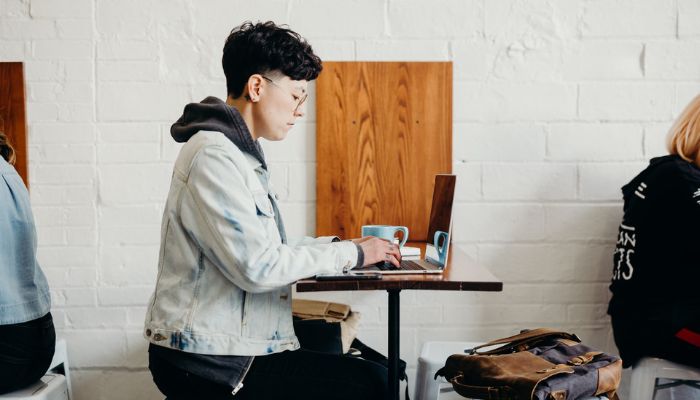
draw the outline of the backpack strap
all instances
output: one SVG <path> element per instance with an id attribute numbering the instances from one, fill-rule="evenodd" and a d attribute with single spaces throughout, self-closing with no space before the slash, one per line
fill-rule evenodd
<path id="1" fill-rule="evenodd" d="M 360 352 L 360 358 L 378 363 L 388 368 L 388 358 L 374 349 L 368 346 L 355 337 L 352 343 L 352 347 Z M 398 372 L 400 380 L 406 380 L 405 397 L 406 400 L 410 400 L 409 393 L 409 386 L 408 377 L 406 373 L 406 361 L 399 359 L 399 370 Z"/>
<path id="2" fill-rule="evenodd" d="M 584 354 L 573 357 L 568 360 L 567 365 L 578 366 L 587 364 L 591 362 L 598 356 L 605 353 L 598 351 L 592 351 Z"/>
<path id="3" fill-rule="evenodd" d="M 580 343 L 581 341 L 577 335 L 548 328 L 538 328 L 531 330 L 525 330 L 518 334 L 508 337 L 494 340 L 465 351 L 466 353 L 483 355 L 500 354 L 510 353 L 529 349 L 531 344 L 546 338 L 561 338 L 573 340 Z M 504 345 L 492 350 L 478 352 L 479 349 L 500 344 Z"/>

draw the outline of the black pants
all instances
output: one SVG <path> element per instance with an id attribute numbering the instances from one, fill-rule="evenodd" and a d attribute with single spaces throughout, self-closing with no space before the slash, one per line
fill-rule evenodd
<path id="1" fill-rule="evenodd" d="M 366 400 L 382 400 L 388 398 L 387 369 L 379 364 L 361 359 L 315 352 L 301 349 L 300 350 L 256 357 L 244 380 L 243 387 L 234 397 L 230 386 L 216 384 L 180 369 L 159 358 L 151 357 L 149 366 L 154 380 L 160 391 L 166 395 L 168 400 L 210 399 L 215 400 L 236 399 L 249 399 L 264 400 L 268 399 L 341 400 L 361 399 Z"/>
<path id="2" fill-rule="evenodd" d="M 55 332 L 52 317 L 50 313 L 38 319 L 23 323 L 8 325 L 0 325 L 0 394 L 11 392 L 25 387 L 39 380 L 46 372 L 52 360 L 55 348 Z"/>

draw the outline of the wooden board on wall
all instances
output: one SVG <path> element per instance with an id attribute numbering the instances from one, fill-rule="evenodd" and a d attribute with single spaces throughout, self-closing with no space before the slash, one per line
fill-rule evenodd
<path id="1" fill-rule="evenodd" d="M 0 62 L 0 130 L 6 134 L 16 153 L 16 160 L 15 167 L 28 187 L 27 160 L 27 128 L 25 106 L 25 92 L 23 66 L 22 62 Z"/>
<path id="2" fill-rule="evenodd" d="M 316 235 L 338 235 L 344 238 L 360 237 L 361 225 L 370 224 L 404 225 L 409 228 L 409 240 L 426 240 L 435 174 L 452 172 L 452 62 L 326 62 L 316 85 L 317 99 L 317 129 L 316 134 L 317 156 L 317 196 Z"/>

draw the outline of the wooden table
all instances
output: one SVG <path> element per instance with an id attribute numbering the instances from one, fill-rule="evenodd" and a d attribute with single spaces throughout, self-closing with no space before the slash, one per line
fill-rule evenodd
<path id="1" fill-rule="evenodd" d="M 389 387 L 391 400 L 399 400 L 399 380 L 398 369 L 400 356 L 399 343 L 400 318 L 400 299 L 399 295 L 401 290 L 441 290 L 464 291 L 502 291 L 503 284 L 485 268 L 476 263 L 467 255 L 453 244 L 450 249 L 450 253 L 445 271 L 441 274 L 393 275 L 384 275 L 383 280 L 367 280 L 317 281 L 313 279 L 301 280 L 296 283 L 296 292 L 329 291 L 369 290 L 386 290 L 388 294 L 389 313 L 388 318 L 388 331 Z M 425 243 L 408 243 L 409 246 L 421 248 L 421 254 L 425 253 Z"/>

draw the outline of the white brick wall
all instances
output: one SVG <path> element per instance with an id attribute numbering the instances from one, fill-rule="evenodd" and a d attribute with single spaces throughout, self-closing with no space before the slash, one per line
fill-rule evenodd
<path id="1" fill-rule="evenodd" d="M 642 1 L 628 0 L 618 0 L 612 1 L 600 0 L 582 1 L 581 32 L 583 37 L 672 37 L 676 36 L 677 6 L 675 2 L 666 0 L 646 0 Z"/>
<path id="2" fill-rule="evenodd" d="M 637 124 L 603 123 L 566 123 L 560 124 L 549 124 L 549 130 L 547 140 L 547 158 L 554 161 L 602 161 L 633 160 L 641 158 L 643 150 L 642 135 L 642 127 Z"/>
<path id="3" fill-rule="evenodd" d="M 602 120 L 611 121 L 665 120 L 672 117 L 673 96 L 674 92 L 673 86 L 663 83 L 609 83 L 588 83 L 579 85 L 579 115 L 581 119 L 598 121 Z"/>
<path id="4" fill-rule="evenodd" d="M 94 1 L 88 0 L 71 1 L 67 0 L 58 1 L 48 0 L 34 0 L 30 2 L 30 16 L 34 18 L 64 18 L 68 17 L 73 18 L 91 18 L 93 14 L 92 10 L 94 5 Z"/>
<path id="5" fill-rule="evenodd" d="M 604 80 L 638 80 L 643 78 L 642 59 L 644 47 L 640 41 L 633 40 L 625 41 L 613 41 L 604 39 L 600 40 L 581 41 L 566 49 L 564 57 L 563 72 L 564 78 L 571 81 Z M 603 64 L 594 60 L 606 60 Z"/>
<path id="6" fill-rule="evenodd" d="M 678 35 L 682 37 L 687 37 L 698 36 L 700 33 L 700 27 L 693 22 L 696 18 L 700 17 L 700 3 L 693 0 L 679 0 L 678 5 Z"/>
<path id="7" fill-rule="evenodd" d="M 646 73 L 649 78 L 667 80 L 687 80 L 696 81 L 700 79 L 700 69 L 696 67 L 700 61 L 700 43 L 691 41 L 660 41 L 658 42 L 651 42 L 646 46 L 645 63 Z"/>
<path id="8" fill-rule="evenodd" d="M 302 33 L 325 60 L 452 60 L 454 64 L 454 171 L 458 176 L 454 241 L 505 281 L 503 293 L 402 292 L 402 354 L 413 374 L 421 345 L 428 340 L 483 340 L 535 325 L 551 325 L 577 332 L 589 343 L 615 352 L 605 308 L 614 234 L 621 215 L 620 189 L 650 158 L 664 153 L 664 137 L 673 119 L 700 90 L 700 7 L 696 0 L 574 0 L 570 1 L 446 0 L 430 3 L 413 0 L 267 0 L 258 2 L 223 0 L 173 7 L 169 1 L 66 0 L 3 0 L 0 4 L 0 60 L 24 62 L 27 81 L 31 192 L 39 234 L 39 257 L 51 284 L 58 335 L 68 339 L 77 399 L 160 399 L 146 368 L 146 344 L 139 336 L 145 308 L 155 277 L 161 215 L 174 161 L 180 146 L 170 139 L 168 128 L 187 102 L 226 92 L 219 56 L 226 34 L 240 21 L 273 19 Z M 315 233 L 315 98 L 312 84 L 307 116 L 284 143 L 264 143 L 290 236 Z M 304 294 L 347 302 L 363 313 L 362 340 L 386 352 L 387 296 L 381 292 Z"/>

